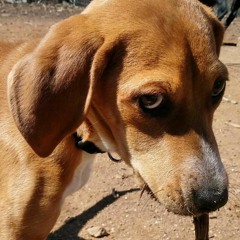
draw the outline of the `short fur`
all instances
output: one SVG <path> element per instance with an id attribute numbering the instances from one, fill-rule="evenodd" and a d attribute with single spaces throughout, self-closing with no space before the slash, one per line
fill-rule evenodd
<path id="1" fill-rule="evenodd" d="M 213 114 L 220 101 L 213 105 L 211 95 L 216 81 L 220 79 L 227 80 L 227 69 L 218 59 L 223 36 L 223 28 L 208 8 L 193 0 L 130 0 L 94 0 L 82 14 L 71 17 L 54 25 L 42 39 L 30 40 L 20 44 L 0 42 L 0 165 L 0 240 L 42 240 L 46 238 L 58 217 L 65 197 L 82 186 L 88 177 L 93 156 L 76 149 L 72 135 L 76 130 L 86 140 L 91 141 L 104 151 L 117 153 L 128 165 L 132 166 L 139 177 L 151 190 L 162 204 L 175 213 L 187 215 L 198 215 L 214 209 L 203 209 L 198 204 L 196 193 L 214 192 L 212 197 L 217 197 L 228 188 L 228 179 L 219 155 L 218 149 L 212 129 Z M 170 103 L 165 115 L 155 115 L 144 110 L 140 103 L 143 96 L 153 94 L 161 96 Z"/>

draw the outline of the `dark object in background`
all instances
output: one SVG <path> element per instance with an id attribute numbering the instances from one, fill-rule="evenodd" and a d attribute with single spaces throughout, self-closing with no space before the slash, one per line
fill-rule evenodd
<path id="1" fill-rule="evenodd" d="M 216 0 L 216 5 L 215 12 L 219 20 L 222 20 L 224 16 L 228 13 L 228 7 L 227 0 Z"/>
<path id="2" fill-rule="evenodd" d="M 225 15 L 226 15 L 228 11 L 228 7 L 227 2 L 226 0 L 198 0 L 201 2 L 206 5 L 210 7 L 215 7 L 214 9 L 217 16 L 220 21 Z"/>
<path id="3" fill-rule="evenodd" d="M 201 2 L 206 5 L 210 7 L 212 7 L 216 4 L 216 0 L 198 0 Z"/>
<path id="4" fill-rule="evenodd" d="M 225 21 L 224 24 L 226 28 L 228 27 L 237 15 L 237 13 L 240 7 L 240 0 L 233 0 L 231 8 L 231 11 L 229 15 Z"/>
<path id="5" fill-rule="evenodd" d="M 228 13 L 228 9 L 227 0 L 198 0 L 201 2 L 206 5 L 210 7 L 214 7 L 214 10 L 219 20 L 222 20 L 224 16 Z M 237 15 L 237 13 L 240 7 L 240 0 L 233 0 L 231 7 L 231 10 L 229 15 L 224 22 L 224 26 L 227 28 L 231 23 Z"/>

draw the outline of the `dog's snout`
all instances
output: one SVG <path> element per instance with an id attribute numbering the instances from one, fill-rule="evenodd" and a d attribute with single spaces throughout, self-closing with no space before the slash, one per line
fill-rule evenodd
<path id="1" fill-rule="evenodd" d="M 206 190 L 200 190 L 196 191 L 196 189 L 193 193 L 193 198 L 195 205 L 199 212 L 203 213 L 204 212 L 209 212 L 214 211 L 218 209 L 226 204 L 228 199 L 228 191 L 229 190 L 225 189 L 221 191 L 219 190 L 208 189 Z"/>

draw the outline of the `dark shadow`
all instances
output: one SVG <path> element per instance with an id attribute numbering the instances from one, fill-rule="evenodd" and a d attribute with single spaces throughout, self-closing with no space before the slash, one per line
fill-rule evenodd
<path id="1" fill-rule="evenodd" d="M 72 240 L 84 240 L 84 239 L 77 236 L 79 232 L 89 220 L 93 218 L 100 212 L 105 208 L 116 201 L 119 198 L 129 193 L 135 192 L 141 190 L 138 188 L 133 188 L 133 189 L 122 191 L 117 191 L 118 196 L 117 198 L 113 196 L 113 194 L 108 195 L 102 199 L 94 205 L 79 215 L 71 218 L 70 219 L 66 221 L 64 225 L 54 232 L 53 232 L 48 236 L 47 240 L 65 240 L 63 239 Z"/>

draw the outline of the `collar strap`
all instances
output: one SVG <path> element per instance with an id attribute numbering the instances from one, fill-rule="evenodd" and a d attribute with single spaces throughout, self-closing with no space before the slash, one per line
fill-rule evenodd
<path id="1" fill-rule="evenodd" d="M 89 141 L 83 141 L 82 137 L 80 136 L 75 132 L 73 135 L 75 142 L 75 146 L 79 149 L 80 149 L 90 154 L 104 153 L 104 151 L 103 151 L 96 146 L 93 142 Z"/>

